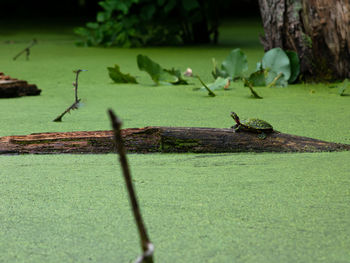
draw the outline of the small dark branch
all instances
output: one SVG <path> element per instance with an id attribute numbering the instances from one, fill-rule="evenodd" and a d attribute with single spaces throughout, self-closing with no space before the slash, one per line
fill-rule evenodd
<path id="1" fill-rule="evenodd" d="M 30 50 L 30 48 L 36 44 L 37 44 L 37 40 L 35 39 L 33 39 L 31 43 L 25 48 L 12 58 L 14 59 L 12 60 L 15 60 L 21 55 L 24 53 L 26 53 L 26 60 L 29 60 Z"/>
<path id="2" fill-rule="evenodd" d="M 78 79 L 79 73 L 83 71 L 87 71 L 88 70 L 84 70 L 78 69 L 73 71 L 76 75 L 75 83 L 74 81 L 73 84 L 75 91 L 75 102 L 69 107 L 60 115 L 53 120 L 55 122 L 61 122 L 64 115 L 72 110 L 78 109 L 80 104 L 81 99 L 78 98 Z"/>
<path id="3" fill-rule="evenodd" d="M 78 100 L 78 81 L 79 73 L 83 71 L 88 71 L 86 70 L 79 69 L 72 72 L 76 74 L 76 79 L 74 83 L 73 82 L 73 86 L 75 87 L 75 102 L 79 101 Z"/>
<path id="4" fill-rule="evenodd" d="M 55 122 L 61 122 L 64 115 L 72 110 L 78 109 L 79 107 L 80 99 L 79 99 L 76 101 L 69 107 L 60 115 L 53 120 Z"/>
<path id="5" fill-rule="evenodd" d="M 129 198 L 131 205 L 135 221 L 136 222 L 140 238 L 143 254 L 135 261 L 138 263 L 144 262 L 147 263 L 153 263 L 153 254 L 154 248 L 147 234 L 146 228 L 142 218 L 141 212 L 138 203 L 135 191 L 133 187 L 132 180 L 127 160 L 125 148 L 121 134 L 121 129 L 122 123 L 120 119 L 116 116 L 112 110 L 108 110 L 114 132 L 114 137 L 116 145 L 116 148 L 119 154 L 119 160 L 121 164 L 124 177 L 129 196 Z"/>

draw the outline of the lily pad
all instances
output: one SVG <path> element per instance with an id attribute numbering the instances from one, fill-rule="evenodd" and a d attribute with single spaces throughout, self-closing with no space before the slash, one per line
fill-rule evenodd
<path id="1" fill-rule="evenodd" d="M 254 72 L 249 76 L 248 80 L 252 85 L 253 86 L 266 86 L 266 80 L 265 82 L 266 73 L 268 73 L 264 70 L 259 70 L 255 72 Z"/>
<path id="2" fill-rule="evenodd" d="M 280 48 L 274 48 L 265 53 L 265 54 L 262 59 L 262 67 L 267 70 L 268 70 L 269 73 L 266 82 L 268 84 L 272 82 L 274 78 L 280 74 L 281 73 L 283 74 L 283 78 L 286 82 L 290 79 L 291 75 L 291 67 L 290 60 L 286 53 Z"/>
<path id="3" fill-rule="evenodd" d="M 226 78 L 218 77 L 214 82 L 214 83 L 207 84 L 207 86 L 210 90 L 214 90 L 225 89 L 230 85 L 230 78 Z M 206 88 L 204 86 L 200 89 L 205 90 L 206 90 Z"/>
<path id="4" fill-rule="evenodd" d="M 291 75 L 288 81 L 289 84 L 294 83 L 298 77 L 300 73 L 300 61 L 297 53 L 293 51 L 286 51 L 286 53 L 290 61 Z"/>
<path id="5" fill-rule="evenodd" d="M 242 77 L 244 72 L 248 69 L 248 64 L 246 55 L 240 50 L 242 49 L 235 49 L 230 52 L 230 53 L 226 59 L 222 62 L 221 66 L 221 70 L 227 73 L 227 75 L 234 79 L 238 77 Z"/>
<path id="6" fill-rule="evenodd" d="M 265 79 L 267 87 L 271 87 L 275 86 L 280 87 L 284 87 L 288 86 L 288 80 L 285 79 L 283 73 L 277 73 L 273 71 L 268 71 Z"/>

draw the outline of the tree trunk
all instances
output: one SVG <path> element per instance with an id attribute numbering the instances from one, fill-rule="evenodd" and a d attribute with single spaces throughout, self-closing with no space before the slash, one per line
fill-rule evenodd
<path id="1" fill-rule="evenodd" d="M 329 80 L 350 78 L 350 0 L 259 0 L 260 8 L 265 34 L 261 41 L 266 51 L 275 47 L 279 47 L 285 50 L 292 50 L 298 53 L 301 63 L 301 73 L 304 77 L 316 80 Z"/>
<path id="2" fill-rule="evenodd" d="M 120 130 L 125 145 L 125 149 L 130 153 L 152 153 L 156 152 L 171 153 L 182 153 L 186 152 L 201 153 L 247 152 L 307 152 L 330 151 L 341 151 L 350 150 L 350 145 L 327 142 L 310 138 L 275 132 L 267 135 L 266 139 L 262 139 L 258 138 L 258 134 L 249 132 L 235 132 L 231 129 L 184 127 L 147 127 L 143 128 L 133 128 Z M 0 137 L 0 154 L 46 154 L 69 153 L 110 153 L 115 151 L 113 136 L 113 131 L 81 131 L 79 132 L 47 133 L 42 133 L 19 136 L 12 136 Z"/>

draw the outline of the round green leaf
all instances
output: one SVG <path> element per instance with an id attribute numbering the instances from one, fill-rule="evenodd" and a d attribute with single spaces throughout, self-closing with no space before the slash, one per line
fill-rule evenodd
<path id="1" fill-rule="evenodd" d="M 288 81 L 291 75 L 291 70 L 290 61 L 286 53 L 280 48 L 274 48 L 265 53 L 265 54 L 262 59 L 262 67 L 270 72 L 276 73 L 276 75 L 283 73 L 283 76 L 284 80 Z"/>
<path id="2" fill-rule="evenodd" d="M 229 78 L 225 78 L 219 77 L 214 81 L 214 83 L 207 84 L 207 87 L 211 90 L 225 89 L 223 88 L 231 83 L 230 82 Z M 205 90 L 205 87 L 204 86 L 200 89 Z"/>
<path id="3" fill-rule="evenodd" d="M 253 86 L 266 86 L 265 73 L 266 73 L 265 70 L 259 70 L 255 72 L 254 72 L 249 76 L 248 80 L 252 85 Z"/>
<path id="4" fill-rule="evenodd" d="M 228 74 L 228 76 L 232 77 L 233 80 L 237 77 L 241 77 L 244 71 L 248 70 L 248 64 L 246 55 L 239 49 L 235 49 L 230 52 L 230 53 L 227 58 L 223 61 L 221 65 L 221 69 Z"/>
<path id="5" fill-rule="evenodd" d="M 297 53 L 293 51 L 286 51 L 287 56 L 289 57 L 291 70 L 291 75 L 288 81 L 288 83 L 294 83 L 297 78 L 300 72 L 300 61 Z"/>

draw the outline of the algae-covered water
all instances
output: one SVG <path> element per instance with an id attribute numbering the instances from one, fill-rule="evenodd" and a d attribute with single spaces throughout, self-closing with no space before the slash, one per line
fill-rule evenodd
<path id="1" fill-rule="evenodd" d="M 142 49 L 98 48 L 79 48 L 74 45 L 74 37 L 68 29 L 44 30 L 0 30 L 0 71 L 38 85 L 42 90 L 42 96 L 0 100 L 0 136 L 56 131 L 99 130 L 111 129 L 106 111 L 111 106 L 122 119 L 125 127 L 166 126 L 228 127 L 233 124 L 229 114 L 233 109 L 242 117 L 258 117 L 269 121 L 279 131 L 340 143 L 350 143 L 350 96 L 341 97 L 325 84 L 309 84 L 291 85 L 286 88 L 256 88 L 263 100 L 252 99 L 241 83 L 234 83 L 229 91 L 219 91 L 214 98 L 192 88 L 201 86 L 194 80 L 191 86 L 154 86 L 147 75 L 137 69 L 136 58 L 138 54 L 146 54 L 165 67 L 185 69 L 189 66 L 207 82 L 211 81 L 212 58 L 222 61 L 231 49 L 240 47 L 247 54 L 251 72 L 263 53 L 257 37 L 261 29 L 253 24 L 245 26 L 232 24 L 223 28 L 222 44 L 218 46 L 146 48 Z M 288 154 L 170 154 L 128 155 L 139 200 L 155 249 L 155 262 L 350 262 L 350 154 L 346 152 L 334 153 Z M 50 155 L 0 156 L 0 262 L 131 262 L 141 251 L 116 154 L 101 155 Z M 84 103 L 83 107 L 65 116 L 61 124 L 51 121 L 74 101 L 72 70 L 79 68 L 89 70 L 81 73 L 79 81 L 79 96 Z M 115 84 L 109 79 L 106 66 L 120 65 L 122 71 L 138 76 L 139 85 Z M 12 62 L 12 57 L 29 43 L 34 36 L 39 44 L 33 47 L 29 62 L 22 58 Z"/>

